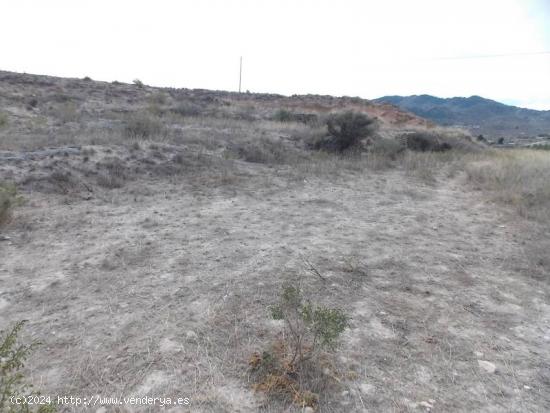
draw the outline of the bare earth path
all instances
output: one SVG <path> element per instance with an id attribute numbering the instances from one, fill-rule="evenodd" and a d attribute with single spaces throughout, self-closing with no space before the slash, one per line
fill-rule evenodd
<path id="1" fill-rule="evenodd" d="M 320 178 L 293 179 L 262 166 L 259 172 L 230 187 L 197 189 L 177 182 L 137 182 L 86 201 L 36 193 L 24 195 L 28 202 L 17 211 L 17 222 L 6 233 L 12 241 L 0 243 L 0 329 L 19 319 L 29 319 L 25 337 L 42 341 L 28 365 L 34 384 L 49 394 L 166 396 L 191 398 L 191 406 L 178 411 L 258 411 L 262 400 L 250 390 L 246 373 L 246 358 L 274 338 L 280 326 L 270 320 L 266 306 L 274 302 L 283 280 L 296 279 L 319 301 L 344 308 L 352 315 L 352 328 L 346 332 L 339 355 L 340 370 L 354 372 L 337 393 L 322 399 L 321 411 L 547 411 L 550 407 L 550 311 L 548 282 L 529 274 L 522 247 L 524 235 L 505 213 L 486 205 L 478 193 L 465 190 L 459 178 L 430 186 L 396 171 L 353 173 L 329 183 Z M 325 281 L 305 271 L 304 258 L 317 267 Z"/>

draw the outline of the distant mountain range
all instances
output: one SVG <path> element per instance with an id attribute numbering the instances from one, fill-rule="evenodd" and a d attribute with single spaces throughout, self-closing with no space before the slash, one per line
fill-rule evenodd
<path id="1" fill-rule="evenodd" d="M 373 101 L 389 103 L 443 126 L 458 126 L 468 128 L 474 135 L 482 134 L 487 137 L 494 138 L 500 137 L 519 138 L 546 134 L 550 134 L 550 111 L 541 111 L 510 106 L 478 96 L 445 98 L 440 98 L 429 95 L 414 95 L 410 96 L 385 96 Z"/>

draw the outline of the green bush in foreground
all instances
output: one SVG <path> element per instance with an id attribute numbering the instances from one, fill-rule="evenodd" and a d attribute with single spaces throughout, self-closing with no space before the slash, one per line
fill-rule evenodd
<path id="1" fill-rule="evenodd" d="M 283 336 L 273 343 L 272 348 L 261 353 L 255 352 L 248 361 L 252 369 L 255 389 L 263 392 L 269 397 L 275 397 L 292 402 L 303 408 L 307 406 L 315 408 L 319 401 L 319 395 L 326 393 L 330 385 L 334 384 L 335 374 L 328 372 L 331 368 L 330 358 L 320 350 L 335 351 L 342 332 L 349 326 L 349 318 L 342 310 L 316 305 L 304 300 L 299 287 L 289 284 L 284 286 L 279 302 L 270 308 L 272 319 L 283 320 L 285 327 Z"/>
<path id="2" fill-rule="evenodd" d="M 40 396 L 35 392 L 31 391 L 31 385 L 26 384 L 24 376 L 21 371 L 27 358 L 32 351 L 40 343 L 36 342 L 27 345 L 18 343 L 18 336 L 26 321 L 20 321 L 7 333 L 1 332 L 0 341 L 0 413 L 28 413 L 32 412 L 45 413 L 50 413 L 56 411 L 54 406 L 49 404 L 38 405 L 32 404 L 19 404 L 13 403 L 13 399 L 26 400 L 23 398 L 31 398 Z"/>
<path id="3" fill-rule="evenodd" d="M 271 308 L 271 314 L 274 320 L 283 320 L 289 332 L 293 353 L 291 363 L 298 361 L 299 363 L 313 355 L 317 347 L 334 350 L 340 335 L 348 325 L 349 317 L 341 310 L 314 305 L 310 302 L 304 302 L 300 288 L 292 285 L 284 285 L 282 292 L 280 302 Z"/>

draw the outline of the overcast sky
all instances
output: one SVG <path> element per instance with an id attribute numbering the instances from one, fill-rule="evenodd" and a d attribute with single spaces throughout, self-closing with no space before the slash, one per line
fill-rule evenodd
<path id="1" fill-rule="evenodd" d="M 431 94 L 443 97 L 478 95 L 525 107 L 550 110 L 550 0 L 382 0 L 378 1 L 326 0 L 195 0 L 127 0 L 0 0 L 0 69 L 32 73 L 130 82 L 137 77 L 149 85 L 234 90 L 238 88 L 239 56 L 243 55 L 243 90 L 288 94 L 307 93 L 358 96 L 372 98 L 388 95 Z"/>

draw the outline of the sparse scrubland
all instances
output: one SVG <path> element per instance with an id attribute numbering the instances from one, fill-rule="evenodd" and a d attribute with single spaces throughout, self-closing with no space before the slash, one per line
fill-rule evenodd
<path id="1" fill-rule="evenodd" d="M 27 363 L 17 365 L 17 377 L 45 395 L 189 397 L 191 405 L 172 407 L 170 411 L 216 412 L 507 411 L 546 411 L 550 405 L 549 330 L 550 151 L 522 149 L 500 150 L 489 148 L 461 130 L 437 127 L 409 113 L 356 98 L 262 95 L 152 88 L 137 80 L 130 84 L 0 73 L 0 329 L 6 332 L 12 350 L 15 340 L 42 345 L 23 348 Z M 159 406 L 128 406 L 128 411 L 157 411 Z M 57 411 L 75 411 L 75 406 L 60 405 Z M 21 330 L 20 319 L 29 320 Z"/>

